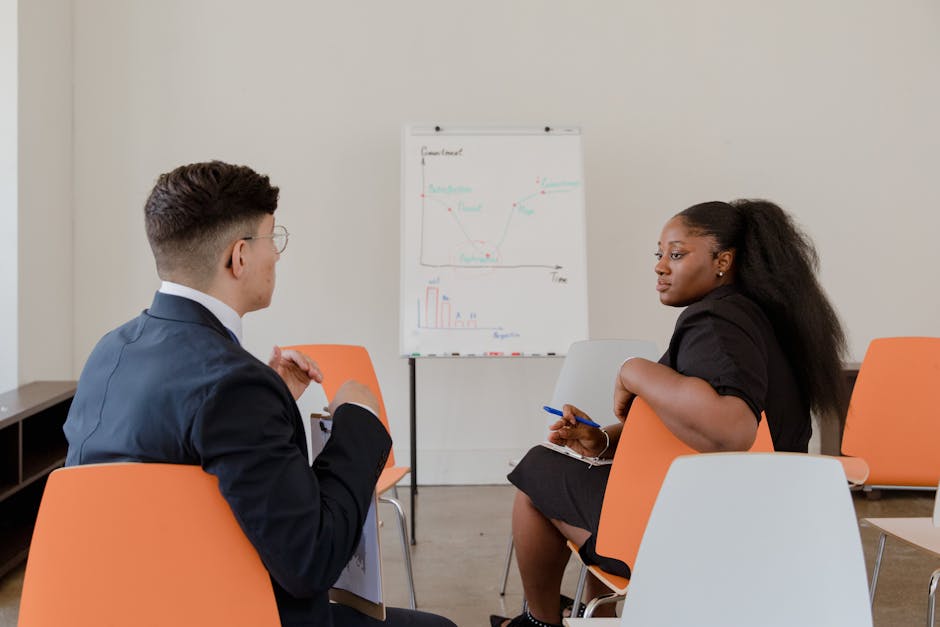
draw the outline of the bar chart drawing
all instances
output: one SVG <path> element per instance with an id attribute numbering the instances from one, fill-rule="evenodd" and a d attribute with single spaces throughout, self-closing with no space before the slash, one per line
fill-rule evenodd
<path id="1" fill-rule="evenodd" d="M 401 350 L 403 355 L 496 355 L 563 354 L 571 342 L 587 338 L 587 305 L 584 194 L 580 131 L 576 129 L 443 129 L 433 127 L 405 126 L 402 141 L 401 270 Z"/>
<path id="2" fill-rule="evenodd" d="M 418 300 L 418 328 L 425 329 L 468 330 L 472 331 L 484 329 L 497 329 L 500 327 L 483 327 L 477 325 L 477 315 L 475 311 L 461 311 L 454 305 L 448 295 L 440 293 L 440 288 L 429 284 L 425 290 L 424 298 Z"/>

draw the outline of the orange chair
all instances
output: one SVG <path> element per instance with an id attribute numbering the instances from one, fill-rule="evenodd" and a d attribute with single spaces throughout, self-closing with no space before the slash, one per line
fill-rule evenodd
<path id="1" fill-rule="evenodd" d="M 365 385 L 375 394 L 379 404 L 379 417 L 386 429 L 390 431 L 385 407 L 375 372 L 368 352 L 363 346 L 323 344 L 319 345 L 296 345 L 283 347 L 301 352 L 316 361 L 324 375 L 322 386 L 328 398 L 332 399 L 339 387 L 347 380 L 354 379 Z M 391 504 L 395 509 L 399 523 L 405 567 L 409 588 L 411 609 L 417 608 L 411 561 L 410 547 L 407 538 L 407 525 L 404 510 L 397 498 L 397 483 L 411 471 L 409 467 L 395 465 L 394 449 L 391 450 L 385 466 L 377 482 L 376 491 L 380 502 Z M 383 495 L 390 490 L 393 490 L 394 497 Z"/>
<path id="2" fill-rule="evenodd" d="M 603 502 L 596 543 L 597 553 L 620 560 L 629 565 L 634 564 L 637 552 L 651 512 L 666 474 L 673 460 L 679 456 L 698 453 L 674 436 L 644 400 L 638 397 L 634 402 L 623 428 L 614 458 Z M 598 605 L 615 602 L 623 598 L 630 579 L 608 573 L 596 565 L 583 566 L 574 599 L 581 600 L 588 571 L 611 589 L 611 594 L 592 599 L 586 608 L 585 616 L 590 617 Z M 766 419 L 759 422 L 756 440 L 750 450 L 758 452 L 773 452 L 773 446 Z M 569 541 L 569 547 L 577 556 L 578 546 Z"/>
<path id="3" fill-rule="evenodd" d="M 69 467 L 52 472 L 44 491 L 28 557 L 19 612 L 19 627 L 103 626 L 114 625 L 173 625 L 179 627 L 213 625 L 264 627 L 281 625 L 270 578 L 254 547 L 245 536 L 219 490 L 217 479 L 197 466 L 131 463 L 119 463 Z"/>
<path id="4" fill-rule="evenodd" d="M 864 459 L 871 470 L 864 489 L 893 488 L 935 489 L 940 479 L 940 457 L 937 444 L 940 440 L 940 338 L 913 337 L 878 338 L 871 342 L 861 364 L 851 399 L 842 440 L 842 454 Z"/>

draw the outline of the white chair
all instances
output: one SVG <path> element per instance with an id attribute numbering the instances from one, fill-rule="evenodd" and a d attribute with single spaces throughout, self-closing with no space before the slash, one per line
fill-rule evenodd
<path id="1" fill-rule="evenodd" d="M 620 366 L 626 358 L 639 357 L 655 360 L 659 357 L 655 343 L 649 340 L 599 339 L 575 342 L 569 348 L 559 373 L 550 405 L 560 410 L 564 404 L 570 404 L 578 407 L 602 425 L 613 422 L 613 401 L 614 387 Z M 510 534 L 509 545 L 498 593 L 504 596 L 513 554 L 513 539 Z"/>
<path id="2" fill-rule="evenodd" d="M 872 625 L 864 560 L 856 516 L 843 469 L 835 459 L 785 453 L 722 453 L 679 457 L 673 462 L 661 489 L 639 549 L 629 591 L 624 602 L 621 625 L 646 627 L 687 625 L 733 627 L 773 626 L 868 627 Z"/>
<path id="3" fill-rule="evenodd" d="M 616 378 L 622 363 L 626 358 L 635 357 L 657 360 L 660 355 L 655 342 L 644 340 L 608 339 L 576 341 L 569 348 L 559 373 L 551 400 L 552 406 L 560 409 L 563 404 L 573 404 L 602 424 L 613 421 L 613 396 Z"/>
<path id="4" fill-rule="evenodd" d="M 940 496 L 936 496 L 933 517 L 887 518 L 867 518 L 862 521 L 878 528 L 881 532 L 876 560 L 874 567 L 870 589 L 870 597 L 873 604 L 887 534 L 906 543 L 940 557 Z M 934 627 L 936 589 L 940 580 L 940 568 L 934 570 L 929 580 L 928 593 L 927 626 Z M 940 494 L 940 485 L 938 485 L 938 494 Z"/>

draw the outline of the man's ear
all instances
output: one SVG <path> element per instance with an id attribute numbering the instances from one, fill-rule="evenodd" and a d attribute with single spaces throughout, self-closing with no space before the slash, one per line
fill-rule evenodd
<path id="1" fill-rule="evenodd" d="M 234 244 L 232 249 L 228 268 L 236 279 L 240 278 L 245 269 L 246 262 L 245 255 L 247 244 L 245 240 L 239 239 Z"/>

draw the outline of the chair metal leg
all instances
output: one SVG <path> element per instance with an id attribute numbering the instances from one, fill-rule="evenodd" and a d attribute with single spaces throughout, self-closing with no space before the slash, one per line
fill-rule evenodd
<path id="1" fill-rule="evenodd" d="M 591 618 L 594 612 L 599 606 L 611 603 L 615 603 L 625 598 L 625 595 L 621 595 L 616 593 L 609 593 L 611 594 L 602 595 L 593 599 L 587 604 L 584 615 L 585 618 Z"/>
<path id="2" fill-rule="evenodd" d="M 510 534 L 504 570 L 499 587 L 499 595 L 504 597 L 505 593 L 514 549 L 514 537 Z"/>
<path id="3" fill-rule="evenodd" d="M 936 569 L 931 575 L 928 588 L 928 603 L 927 626 L 930 627 L 934 627 L 935 609 L 935 601 L 937 588 L 940 581 L 940 569 Z"/>
<path id="4" fill-rule="evenodd" d="M 588 573 L 588 568 L 586 564 L 582 564 L 578 580 L 576 591 L 574 598 L 573 611 L 571 611 L 576 618 L 578 607 L 579 609 L 582 601 L 585 586 Z"/>
<path id="5" fill-rule="evenodd" d="M 870 605 L 873 606 L 874 598 L 884 549 L 886 538 L 886 533 L 881 533 L 878 547 L 877 554 L 870 585 Z"/>
<path id="6" fill-rule="evenodd" d="M 403 554 L 410 594 L 410 606 L 412 610 L 416 609 L 416 598 L 411 559 L 411 555 L 407 532 L 407 523 L 404 511 L 400 503 L 394 498 L 382 496 L 379 501 L 393 505 L 396 511 L 399 523 Z"/>
<path id="7" fill-rule="evenodd" d="M 514 538 L 511 531 L 510 534 L 504 571 L 498 589 L 500 596 L 505 596 L 505 592 L 508 580 L 514 548 Z M 511 469 L 518 463 L 518 460 L 510 460 L 508 464 Z M 525 610 L 525 606 L 523 604 L 523 611 Z"/>

